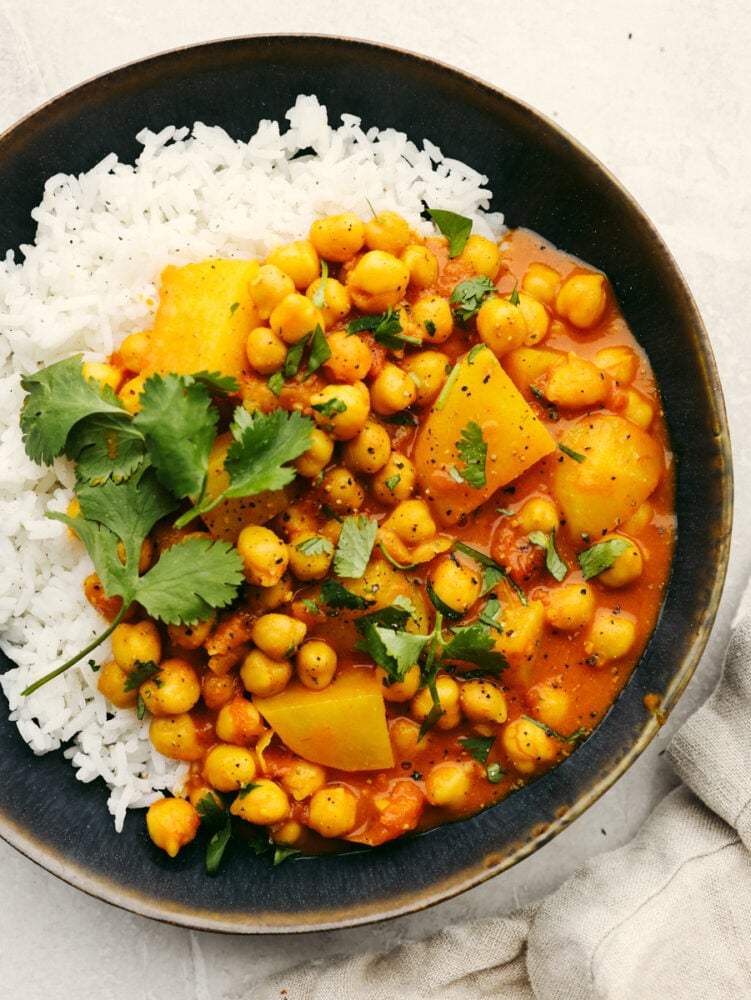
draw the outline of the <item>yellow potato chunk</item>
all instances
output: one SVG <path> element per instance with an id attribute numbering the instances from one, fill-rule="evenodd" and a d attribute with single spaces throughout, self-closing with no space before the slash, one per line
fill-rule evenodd
<path id="1" fill-rule="evenodd" d="M 373 670 L 355 669 L 340 674 L 324 690 L 312 690 L 293 679 L 283 692 L 270 698 L 254 698 L 255 705 L 268 724 L 291 751 L 309 761 L 347 771 L 374 770 L 393 767 L 393 755 L 388 733 L 382 688 Z"/>
<path id="2" fill-rule="evenodd" d="M 663 472 L 664 464 L 662 451 L 657 441 L 644 430 L 621 416 L 602 414 L 581 418 L 564 437 L 561 444 L 583 458 L 579 462 L 567 456 L 556 464 L 552 486 L 553 495 L 563 513 L 568 529 L 576 541 L 584 535 L 594 541 L 630 517 L 655 489 Z"/>
<path id="3" fill-rule="evenodd" d="M 177 267 L 169 264 L 162 273 L 158 308 L 141 374 L 168 373 L 190 374 L 201 371 L 220 372 L 240 380 L 250 372 L 244 345 L 251 330 L 259 325 L 260 319 L 247 287 L 259 268 L 258 261 L 213 259 Z"/>
<path id="4" fill-rule="evenodd" d="M 419 431 L 414 453 L 417 476 L 426 498 L 433 503 L 436 514 L 444 524 L 453 524 L 482 504 L 498 489 L 508 484 L 546 455 L 555 450 L 556 445 L 546 428 L 538 419 L 490 350 L 483 348 L 476 352 L 472 351 L 459 362 Z M 461 477 L 467 465 L 459 450 L 462 433 L 471 422 L 480 427 L 486 449 L 483 485 L 475 486 Z"/>

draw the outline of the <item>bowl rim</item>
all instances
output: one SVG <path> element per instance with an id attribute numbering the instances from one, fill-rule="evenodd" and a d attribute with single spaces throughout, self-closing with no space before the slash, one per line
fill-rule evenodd
<path id="1" fill-rule="evenodd" d="M 136 889 L 129 891 L 111 879 L 96 875 L 67 858 L 62 848 L 53 850 L 7 816 L 0 805 L 0 837 L 45 870 L 90 895 L 138 915 L 188 928 L 246 934 L 299 933 L 353 927 L 417 912 L 454 897 L 503 872 L 536 851 L 579 817 L 625 773 L 653 739 L 691 678 L 703 654 L 719 605 L 728 567 L 733 509 L 733 470 L 727 414 L 718 371 L 708 334 L 691 292 L 673 256 L 654 225 L 633 196 L 595 155 L 553 120 L 525 102 L 469 72 L 410 49 L 341 35 L 294 33 L 263 33 L 228 37 L 167 49 L 124 63 L 75 84 L 39 105 L 0 133 L 0 155 L 29 126 L 45 129 L 50 119 L 92 88 L 122 84 L 147 68 L 158 69 L 191 54 L 210 55 L 232 46 L 313 42 L 358 48 L 421 63 L 431 71 L 469 82 L 489 96 L 503 100 L 544 125 L 573 148 L 629 203 L 678 283 L 697 335 L 708 395 L 713 404 L 720 471 L 724 485 L 722 506 L 718 518 L 722 528 L 717 547 L 717 570 L 691 649 L 662 697 L 659 713 L 655 710 L 621 760 L 558 815 L 556 819 L 522 843 L 513 852 L 489 861 L 448 885 L 440 883 L 418 900 L 403 900 L 390 907 L 363 905 L 356 914 L 340 914 L 300 926 L 299 922 L 258 923 L 252 911 L 241 917 L 201 911 L 188 911 L 154 902 Z"/>

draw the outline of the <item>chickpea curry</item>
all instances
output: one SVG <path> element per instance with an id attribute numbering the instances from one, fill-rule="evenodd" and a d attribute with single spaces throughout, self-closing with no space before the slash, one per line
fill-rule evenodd
<path id="1" fill-rule="evenodd" d="M 499 245 L 475 233 L 454 213 L 430 210 L 437 234 L 422 238 L 395 212 L 382 211 L 366 222 L 348 212 L 314 221 L 307 238 L 274 249 L 265 260 L 213 260 L 164 270 L 153 330 L 129 336 L 106 364 L 74 360 L 77 409 L 56 445 L 83 468 L 81 489 L 63 519 L 86 545 L 98 570 L 86 581 L 87 596 L 109 621 L 113 658 L 98 672 L 98 688 L 115 709 L 147 716 L 155 749 L 190 766 L 183 795 L 158 799 L 147 812 L 151 840 L 173 856 L 205 826 L 211 835 L 207 867 L 213 872 L 230 833 L 265 839 L 277 856 L 341 849 L 344 842 L 371 845 L 472 815 L 520 788 L 572 753 L 608 711 L 639 658 L 656 621 L 669 571 L 675 529 L 671 457 L 658 391 L 647 360 L 623 320 L 605 276 L 521 229 L 507 233 Z M 27 377 L 26 441 L 42 409 L 34 395 L 62 384 L 42 375 Z M 117 544 L 116 559 L 96 561 L 108 534 Z M 114 465 L 108 475 L 94 467 L 105 449 Z M 93 442 L 95 425 L 108 431 L 106 448 Z"/>

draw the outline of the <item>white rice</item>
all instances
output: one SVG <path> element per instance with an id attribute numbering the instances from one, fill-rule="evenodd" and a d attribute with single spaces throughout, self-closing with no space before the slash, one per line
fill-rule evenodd
<path id="1" fill-rule="evenodd" d="M 420 148 L 396 130 L 363 129 L 358 118 L 344 114 L 339 128 L 329 127 L 326 109 L 313 96 L 300 96 L 286 115 L 290 127 L 283 133 L 278 122 L 263 121 L 247 142 L 233 140 L 220 128 L 197 123 L 192 129 L 169 127 L 156 134 L 144 129 L 137 137 L 143 148 L 135 166 L 122 163 L 112 153 L 81 177 L 57 175 L 48 180 L 41 205 L 32 213 L 38 228 L 34 245 L 21 247 L 22 262 L 10 254 L 0 268 L 0 455 L 0 647 L 18 665 L 0 678 L 15 724 L 33 752 L 39 755 L 62 747 L 82 782 L 102 777 L 110 789 L 108 805 L 119 831 L 128 808 L 146 806 L 165 790 L 178 791 L 188 765 L 165 759 L 150 747 L 147 723 L 126 710 L 112 715 L 96 687 L 96 672 L 85 661 L 24 699 L 21 690 L 78 651 L 103 630 L 102 620 L 83 597 L 82 582 L 93 569 L 84 548 L 61 523 L 44 517 L 47 510 L 64 510 L 72 496 L 73 474 L 67 462 L 57 461 L 53 469 L 41 468 L 26 457 L 18 426 L 23 396 L 18 377 L 80 351 L 93 361 L 104 358 L 130 333 L 151 328 L 162 268 L 215 256 L 264 257 L 276 245 L 306 236 L 313 218 L 350 209 L 366 219 L 372 210 L 395 209 L 422 233 L 433 229 L 420 218 L 423 202 L 472 217 L 475 231 L 497 239 L 503 231 L 502 215 L 486 213 L 490 197 L 485 178 L 470 167 L 447 158 L 427 139 Z M 94 652 L 96 663 L 106 662 L 111 650 L 103 645 Z"/>

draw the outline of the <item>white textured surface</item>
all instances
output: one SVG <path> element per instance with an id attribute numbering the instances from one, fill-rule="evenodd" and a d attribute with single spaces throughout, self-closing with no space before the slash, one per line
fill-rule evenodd
<path id="1" fill-rule="evenodd" d="M 189 932 L 137 918 L 92 899 L 53 878 L 0 841 L 0 996 L 21 1000 L 66 1000 L 85 995 L 101 1000 L 171 996 L 172 1000 L 236 1000 L 266 973 L 315 957 L 388 947 L 471 917 L 505 912 L 556 887 L 582 860 L 626 841 L 676 780 L 660 755 L 675 728 L 709 693 L 717 676 L 730 625 L 751 570 L 751 524 L 744 511 L 751 498 L 751 454 L 747 427 L 751 398 L 751 333 L 748 322 L 751 287 L 751 78 L 746 67 L 751 43 L 751 11 L 734 0 L 576 0 L 564 4 L 543 0 L 469 0 L 457 5 L 427 0 L 381 0 L 377 5 L 327 0 L 224 0 L 210 5 L 201 0 L 0 0 L 0 129 L 57 93 L 111 67 L 172 47 L 231 35 L 282 31 L 341 34 L 394 44 L 443 60 L 487 80 L 550 116 L 597 155 L 642 205 L 664 237 L 692 289 L 709 330 L 726 395 L 734 447 L 737 517 L 728 580 L 716 628 L 701 666 L 667 726 L 629 773 L 571 828 L 513 870 L 461 896 L 422 913 L 366 928 L 288 938 L 234 938 Z"/>

